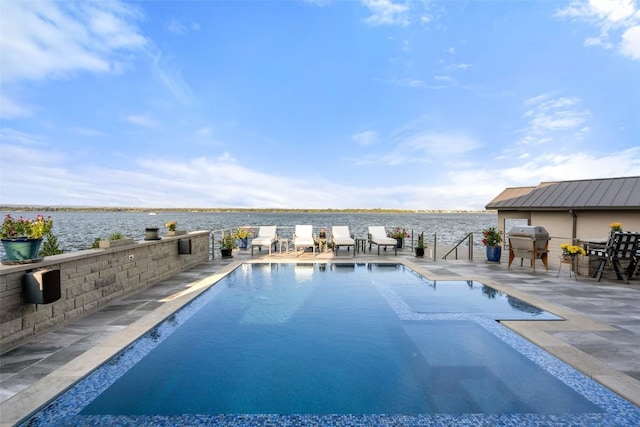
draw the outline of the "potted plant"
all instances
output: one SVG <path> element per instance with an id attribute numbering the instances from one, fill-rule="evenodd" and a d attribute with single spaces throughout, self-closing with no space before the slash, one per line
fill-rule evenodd
<path id="1" fill-rule="evenodd" d="M 246 227 L 239 227 L 236 231 L 236 237 L 238 241 L 238 247 L 241 249 L 246 249 L 248 245 L 248 238 L 253 236 L 254 235 L 254 231 L 250 227 L 244 226 Z"/>
<path id="2" fill-rule="evenodd" d="M 134 240 L 131 238 L 127 238 L 121 233 L 117 232 L 112 234 L 106 239 L 96 239 L 92 248 L 95 247 L 95 243 L 97 243 L 98 248 L 103 249 L 112 248 L 112 247 L 128 245 L 134 243 Z"/>
<path id="3" fill-rule="evenodd" d="M 618 222 L 615 222 L 610 224 L 609 225 L 611 232 L 622 232 L 622 224 Z"/>
<path id="4" fill-rule="evenodd" d="M 419 233 L 418 238 L 417 245 L 415 249 L 416 257 L 420 257 L 420 258 L 424 257 L 425 248 L 426 246 L 424 242 L 424 240 L 423 233 Z"/>
<path id="5" fill-rule="evenodd" d="M 570 245 L 569 243 L 564 243 L 559 246 L 562 250 L 562 257 L 561 261 L 564 263 L 573 263 L 573 261 L 578 254 L 582 255 L 586 255 L 586 251 L 582 247 L 574 245 Z"/>
<path id="6" fill-rule="evenodd" d="M 410 235 L 406 230 L 405 228 L 396 227 L 389 233 L 388 236 L 397 240 L 397 248 L 402 248 L 403 246 L 403 242 L 404 238 L 406 238 L 410 237 Z"/>
<path id="7" fill-rule="evenodd" d="M 320 229 L 319 232 L 318 238 L 321 239 L 326 239 L 327 237 L 327 228 L 324 227 Z"/>
<path id="8" fill-rule="evenodd" d="M 230 232 L 227 234 L 223 232 L 223 236 L 219 243 L 220 243 L 221 257 L 232 257 L 232 250 L 237 247 L 237 240 L 235 236 Z"/>
<path id="9" fill-rule="evenodd" d="M 483 235 L 482 244 L 486 246 L 486 254 L 488 262 L 500 262 L 501 256 L 501 248 L 500 244 L 502 240 L 501 232 L 494 227 L 490 227 L 482 231 Z"/>
<path id="10" fill-rule="evenodd" d="M 177 221 L 173 220 L 171 220 L 164 225 L 168 229 L 167 236 L 177 236 L 181 235 L 186 234 L 186 231 L 182 230 L 177 230 Z"/>
<path id="11" fill-rule="evenodd" d="M 38 255 L 44 236 L 51 232 L 53 225 L 53 220 L 49 217 L 45 219 L 42 215 L 38 214 L 35 219 L 30 219 L 21 217 L 14 219 L 11 214 L 7 214 L 4 219 L 0 235 L 2 244 L 5 251 L 7 262 L 32 262 L 39 261 Z"/>

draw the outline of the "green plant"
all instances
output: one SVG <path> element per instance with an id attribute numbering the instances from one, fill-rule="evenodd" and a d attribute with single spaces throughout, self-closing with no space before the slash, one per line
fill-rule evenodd
<path id="1" fill-rule="evenodd" d="M 502 240 L 501 232 L 494 227 L 490 227 L 482 231 L 483 235 L 482 244 L 486 246 L 499 246 Z"/>
<path id="2" fill-rule="evenodd" d="M 119 240 L 127 238 L 120 232 L 115 232 L 107 237 L 106 239 L 96 238 L 92 244 L 91 249 L 95 249 L 99 248 L 100 241 L 103 240 Z"/>
<path id="3" fill-rule="evenodd" d="M 168 231 L 175 231 L 177 226 L 177 221 L 173 220 L 168 222 L 167 222 L 165 226 L 170 230 Z"/>
<path id="4" fill-rule="evenodd" d="M 42 245 L 39 255 L 42 256 L 47 256 L 56 255 L 64 252 L 59 248 L 57 237 L 52 233 L 50 232 L 45 235 L 45 239 Z"/>
<path id="5" fill-rule="evenodd" d="M 409 233 L 407 232 L 405 228 L 395 227 L 392 231 L 388 233 L 389 237 L 397 239 L 406 238 L 411 237 Z"/>
<path id="6" fill-rule="evenodd" d="M 223 232 L 223 235 L 221 240 L 220 241 L 220 245 L 222 249 L 233 249 L 238 247 L 237 244 L 237 238 L 231 232 L 227 234 Z"/>
<path id="7" fill-rule="evenodd" d="M 614 223 L 609 224 L 609 228 L 610 227 L 612 232 L 622 232 L 622 224 L 618 222 L 614 222 Z"/>
<path id="8" fill-rule="evenodd" d="M 417 248 L 420 248 L 424 249 L 425 247 L 424 239 L 423 234 L 424 233 L 420 233 L 418 236 L 417 244 Z"/>
<path id="9" fill-rule="evenodd" d="M 7 214 L 4 219 L 2 226 L 0 237 L 6 239 L 28 238 L 35 239 L 40 239 L 52 231 L 53 221 L 51 217 L 44 218 L 42 215 L 38 214 L 34 220 L 21 217 L 14 219 L 11 214 Z"/>

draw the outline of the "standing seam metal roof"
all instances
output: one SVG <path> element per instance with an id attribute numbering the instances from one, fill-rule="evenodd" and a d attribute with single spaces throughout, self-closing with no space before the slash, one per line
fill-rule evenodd
<path id="1" fill-rule="evenodd" d="M 640 176 L 627 177 L 551 182 L 542 182 L 536 187 L 528 187 L 508 188 L 486 205 L 485 209 L 547 209 L 551 210 L 558 209 L 640 209 Z"/>

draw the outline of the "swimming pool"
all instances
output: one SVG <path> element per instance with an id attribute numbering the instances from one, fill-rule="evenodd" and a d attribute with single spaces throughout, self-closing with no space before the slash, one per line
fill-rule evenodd
<path id="1" fill-rule="evenodd" d="M 640 415 L 635 407 L 499 325 L 496 319 L 559 319 L 554 316 L 475 281 L 431 282 L 404 266 L 393 264 L 253 264 L 243 265 L 116 357 L 34 416 L 29 425 L 121 423 L 157 425 L 207 423 L 222 423 L 230 425 L 304 423 L 355 425 L 432 422 L 449 424 L 564 425 L 567 421 L 597 425 L 636 425 Z"/>

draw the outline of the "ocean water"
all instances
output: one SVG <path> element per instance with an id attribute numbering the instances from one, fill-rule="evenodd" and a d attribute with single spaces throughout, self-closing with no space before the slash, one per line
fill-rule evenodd
<path id="1" fill-rule="evenodd" d="M 475 247 L 481 248 L 480 233 L 483 228 L 497 225 L 497 215 L 493 213 L 306 213 L 302 212 L 284 213 L 261 213 L 177 212 L 159 212 L 155 215 L 151 215 L 147 212 L 9 212 L 15 217 L 22 216 L 33 219 L 38 213 L 53 217 L 54 223 L 53 231 L 57 238 L 60 248 L 67 252 L 89 249 L 96 238 L 106 238 L 117 231 L 136 240 L 143 240 L 146 227 L 159 227 L 161 236 L 166 233 L 165 224 L 172 220 L 178 221 L 178 229 L 190 231 L 202 230 L 217 231 L 242 226 L 249 226 L 257 228 L 261 225 L 275 225 L 282 228 L 280 235 L 287 237 L 296 224 L 311 224 L 316 229 L 338 225 L 347 225 L 355 236 L 365 238 L 367 234 L 367 227 L 373 225 L 405 228 L 414 235 L 423 231 L 427 241 L 432 242 L 435 233 L 439 244 L 456 244 L 469 233 L 474 233 Z"/>

